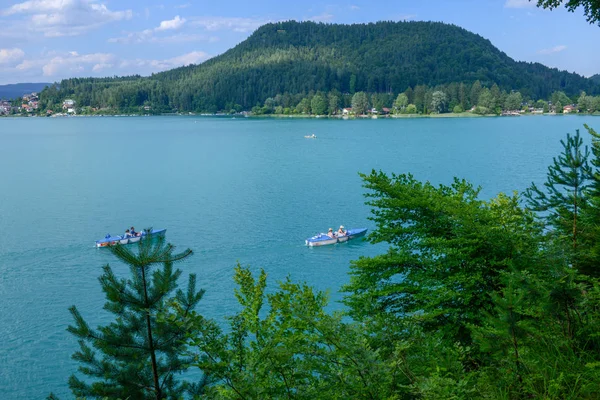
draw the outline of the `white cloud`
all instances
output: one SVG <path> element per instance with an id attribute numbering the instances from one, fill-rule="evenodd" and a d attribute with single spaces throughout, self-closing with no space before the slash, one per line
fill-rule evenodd
<path id="1" fill-rule="evenodd" d="M 350 5 L 350 9 L 354 11 L 359 10 L 360 8 L 359 6 L 355 5 Z"/>
<path id="2" fill-rule="evenodd" d="M 156 32 L 161 32 L 180 29 L 185 23 L 187 19 L 176 16 L 174 19 L 161 21 L 158 27 L 136 32 L 125 32 L 125 36 L 117 37 L 108 39 L 108 42 L 113 43 L 131 44 L 146 43 L 170 43 L 198 41 L 211 41 L 203 35 L 193 34 L 182 34 L 165 37 L 154 36 Z"/>
<path id="3" fill-rule="evenodd" d="M 308 18 L 309 21 L 318 22 L 328 22 L 332 20 L 333 20 L 334 16 L 332 14 L 325 12 L 324 13 Z"/>
<path id="4" fill-rule="evenodd" d="M 200 51 L 195 51 L 180 56 L 158 62 L 157 65 L 164 66 L 168 68 L 172 68 L 192 64 L 198 64 L 206 60 L 211 57 L 207 53 Z"/>
<path id="5" fill-rule="evenodd" d="M 174 43 L 197 42 L 206 42 L 213 43 L 219 41 L 219 38 L 215 36 L 210 36 L 199 34 L 179 34 L 163 37 L 156 37 L 152 38 L 151 43 Z"/>
<path id="6" fill-rule="evenodd" d="M 32 13 L 50 11 L 60 11 L 69 7 L 73 5 L 76 2 L 73 0 L 34 0 L 32 1 L 28 1 L 21 3 L 16 4 L 3 11 L 3 15 L 11 15 L 21 13 Z"/>
<path id="7" fill-rule="evenodd" d="M 523 0 L 506 0 L 504 7 L 507 8 L 529 8 L 537 6 L 535 1 Z"/>
<path id="8" fill-rule="evenodd" d="M 20 71 L 26 71 L 31 69 L 37 66 L 38 64 L 35 62 L 31 60 L 23 60 L 23 62 L 17 65 L 15 68 Z"/>
<path id="9" fill-rule="evenodd" d="M 0 49 L 0 64 L 7 65 L 13 65 L 17 64 L 25 57 L 25 53 L 19 48 L 13 48 L 11 49 Z"/>
<path id="10" fill-rule="evenodd" d="M 249 18 L 233 17 L 196 17 L 194 18 L 190 18 L 190 24 L 194 26 L 203 28 L 209 31 L 230 30 L 237 32 L 245 33 L 255 31 L 258 27 L 272 21 L 266 20 Z"/>
<path id="11" fill-rule="evenodd" d="M 69 52 L 57 52 L 43 53 L 35 57 L 18 60 L 21 54 L 17 52 L 11 52 L 11 54 L 19 54 L 16 58 L 11 55 L 11 63 L 7 64 L 0 62 L 0 81 L 12 81 L 14 76 L 24 77 L 38 81 L 56 81 L 66 78 L 85 76 L 104 76 L 137 74 L 145 75 L 191 64 L 199 64 L 212 56 L 202 51 L 194 51 L 174 57 L 165 59 L 132 59 L 122 58 L 110 53 L 97 53 L 81 54 L 75 51 Z M 0 52 L 0 57 L 6 58 L 4 50 Z"/>
<path id="12" fill-rule="evenodd" d="M 119 68 L 124 69 L 130 69 L 132 68 L 137 70 L 142 69 L 152 72 L 157 72 L 191 64 L 198 64 L 206 60 L 211 57 L 207 53 L 200 51 L 195 51 L 186 54 L 168 59 L 160 60 L 137 59 L 131 60 L 124 60 L 119 64 Z"/>
<path id="13" fill-rule="evenodd" d="M 181 28 L 185 23 L 187 19 L 183 19 L 178 15 L 174 18 L 175 19 L 162 21 L 159 26 L 160 27 L 155 28 L 155 31 L 174 30 Z"/>
<path id="14" fill-rule="evenodd" d="M 63 55 L 57 55 L 46 61 L 42 67 L 43 75 L 47 77 L 66 76 L 76 75 L 87 70 L 91 66 L 106 64 L 109 64 L 117 58 L 112 54 L 108 53 L 94 53 L 81 55 L 76 52 L 70 52 Z"/>
<path id="15" fill-rule="evenodd" d="M 95 0 L 32 0 L 16 4 L 0 12 L 5 15 L 23 15 L 20 25 L 27 31 L 42 34 L 47 37 L 77 36 L 111 22 L 129 19 L 133 16 L 132 10 L 114 11 L 108 9 L 106 5 L 99 3 Z"/>
<path id="16" fill-rule="evenodd" d="M 155 36 L 153 30 L 145 30 L 141 32 L 131 32 L 127 33 L 123 36 L 108 39 L 108 42 L 113 43 L 130 44 L 153 43 L 161 44 L 170 43 L 204 42 L 213 43 L 219 41 L 219 38 L 215 36 L 211 36 L 200 34 L 196 34 L 180 33 L 175 35 L 165 36 Z"/>
<path id="17" fill-rule="evenodd" d="M 96 64 L 92 67 L 92 71 L 95 72 L 99 72 L 103 70 L 108 69 L 113 67 L 113 64 L 107 63 L 98 63 L 100 64 Z"/>
<path id="18" fill-rule="evenodd" d="M 413 20 L 416 18 L 416 14 L 404 14 L 397 16 L 397 20 L 400 21 L 408 21 Z"/>
<path id="19" fill-rule="evenodd" d="M 168 36 L 160 36 L 160 34 L 172 30 L 181 29 L 185 24 L 193 28 L 199 28 L 209 32 L 227 30 L 243 33 L 252 32 L 262 25 L 272 21 L 248 18 L 228 17 L 190 17 L 189 22 L 184 18 L 177 16 L 170 20 L 162 21 L 158 27 L 135 32 L 122 32 L 123 36 L 110 38 L 108 42 L 113 43 L 130 44 L 153 43 L 177 43 L 201 41 L 206 42 L 215 42 L 220 39 L 212 35 L 193 33 L 184 33 Z M 330 19 L 325 16 L 323 20 Z"/>
<path id="20" fill-rule="evenodd" d="M 567 49 L 567 46 L 565 45 L 558 45 L 552 48 L 538 50 L 537 54 L 541 54 L 545 55 L 557 53 L 561 52 Z"/>

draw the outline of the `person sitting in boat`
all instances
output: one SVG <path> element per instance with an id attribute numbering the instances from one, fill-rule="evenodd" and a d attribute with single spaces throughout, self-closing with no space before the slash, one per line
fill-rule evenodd
<path id="1" fill-rule="evenodd" d="M 130 229 L 131 236 L 134 237 L 140 236 L 141 234 L 140 232 L 136 232 L 134 227 L 132 226 Z"/>
<path id="2" fill-rule="evenodd" d="M 344 227 L 345 226 L 341 225 L 338 230 L 337 233 L 338 238 L 340 236 L 345 236 L 346 234 L 346 230 L 345 232 Z"/>
<path id="3" fill-rule="evenodd" d="M 333 232 L 332 228 L 329 228 L 327 235 L 328 236 L 331 238 L 334 238 L 335 236 Z"/>
<path id="4" fill-rule="evenodd" d="M 128 238 L 132 237 L 132 236 L 129 229 L 128 229 L 125 231 L 124 238 Z"/>

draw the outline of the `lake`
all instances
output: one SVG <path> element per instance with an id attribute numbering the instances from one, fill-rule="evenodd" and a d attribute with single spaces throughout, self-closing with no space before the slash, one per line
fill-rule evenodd
<path id="1" fill-rule="evenodd" d="M 94 241 L 108 234 L 120 234 L 133 225 L 137 228 L 167 228 L 167 240 L 182 249 L 190 247 L 196 254 L 180 265 L 185 277 L 191 272 L 198 274 L 199 285 L 207 291 L 198 311 L 220 321 L 237 309 L 233 291 L 232 273 L 237 262 L 257 270 L 264 267 L 271 288 L 287 276 L 331 292 L 332 309 L 341 308 L 339 288 L 348 281 L 349 261 L 383 252 L 387 247 L 358 241 L 320 248 L 306 248 L 304 239 L 330 227 L 373 227 L 358 172 L 368 173 L 373 169 L 399 173 L 412 172 L 417 179 L 449 184 L 455 175 L 482 186 L 482 198 L 491 198 L 499 192 L 523 191 L 532 182 L 544 182 L 548 165 L 561 149 L 560 139 L 577 128 L 589 143 L 584 123 L 600 128 L 599 117 L 545 116 L 490 118 L 434 118 L 365 120 L 209 118 L 189 117 L 0 118 L 0 226 L 3 231 L 0 249 L 0 398 L 44 398 L 52 391 L 64 398 L 71 398 L 66 381 L 78 366 L 70 358 L 78 344 L 64 329 L 72 322 L 67 308 L 74 303 L 92 326 L 111 320 L 103 310 L 104 299 L 97 279 L 103 265 L 110 263 L 118 273 L 127 274 L 126 267 L 115 263 L 107 251 L 94 248 Z M 318 139 L 304 139 L 313 132 Z"/>

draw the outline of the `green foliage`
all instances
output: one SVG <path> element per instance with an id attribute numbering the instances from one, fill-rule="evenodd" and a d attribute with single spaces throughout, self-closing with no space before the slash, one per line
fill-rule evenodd
<path id="1" fill-rule="evenodd" d="M 490 111 L 488 108 L 480 106 L 478 106 L 472 111 L 476 114 L 481 115 L 486 115 L 490 113 Z"/>
<path id="2" fill-rule="evenodd" d="M 355 115 L 362 115 L 366 114 L 369 109 L 369 101 L 366 92 L 358 92 L 353 95 L 352 100 L 352 108 Z"/>
<path id="3" fill-rule="evenodd" d="M 339 109 L 340 99 L 338 95 L 331 93 L 328 96 L 329 104 L 328 108 L 328 112 L 330 115 L 334 115 L 338 113 Z"/>
<path id="4" fill-rule="evenodd" d="M 447 104 L 448 100 L 446 94 L 442 91 L 436 91 L 432 93 L 431 109 L 439 113 L 444 113 L 447 109 Z"/>
<path id="5" fill-rule="evenodd" d="M 404 93 L 400 93 L 394 102 L 394 108 L 397 112 L 401 112 L 405 110 L 405 109 L 408 105 L 408 96 Z"/>
<path id="6" fill-rule="evenodd" d="M 109 251 L 130 268 L 131 273 L 129 279 L 119 279 L 108 264 L 104 268 L 99 280 L 107 300 L 104 309 L 116 316 L 113 323 L 93 329 L 89 326 L 75 306 L 69 308 L 75 323 L 67 330 L 79 339 L 80 350 L 73 354 L 73 358 L 80 363 L 79 372 L 89 377 L 83 381 L 74 375 L 69 378 L 69 386 L 75 396 L 151 399 L 178 399 L 187 391 L 195 392 L 197 388 L 188 382 L 178 380 L 177 375 L 187 369 L 190 359 L 183 356 L 186 347 L 185 339 L 190 330 L 157 317 L 165 309 L 170 296 L 180 304 L 182 311 L 187 313 L 194 309 L 203 296 L 204 290 L 196 291 L 196 275 L 190 275 L 186 291 L 176 290 L 181 271 L 173 268 L 173 264 L 191 255 L 191 249 L 178 254 L 173 253 L 174 247 L 160 238 L 155 241 L 145 240 L 140 242 L 136 252 L 119 245 L 109 247 Z M 155 268 L 158 263 L 161 267 Z"/>
<path id="7" fill-rule="evenodd" d="M 417 113 L 417 109 L 416 105 L 413 104 L 409 104 L 406 108 L 405 112 L 407 113 L 405 114 L 415 114 Z"/>
<path id="8" fill-rule="evenodd" d="M 394 326 L 394 322 L 409 319 L 427 332 L 443 332 L 447 340 L 469 345 L 471 340 L 468 324 L 480 324 L 482 311 L 491 309 L 489 294 L 500 289 L 499 274 L 510 268 L 524 268 L 526 264 L 536 260 L 541 234 L 540 227 L 534 223 L 533 215 L 519 208 L 517 196 L 500 196 L 488 202 L 477 199 L 479 190 L 466 182 L 457 180 L 450 186 L 435 187 L 431 184 L 418 182 L 410 175 L 393 175 L 389 177 L 383 173 L 374 171 L 369 175 L 362 175 L 373 214 L 371 218 L 377 225 L 377 230 L 370 236 L 372 243 L 387 242 L 392 246 L 387 253 L 376 257 L 359 259 L 351 264 L 351 282 L 343 289 L 351 293 L 345 300 L 354 319 Z"/>
<path id="9" fill-rule="evenodd" d="M 565 6 L 570 12 L 574 12 L 576 8 L 583 7 L 584 9 L 584 14 L 586 18 L 589 23 L 600 23 L 600 2 L 597 0 L 568 0 L 565 2 L 562 0 L 537 0 L 537 6 L 540 7 L 552 9 L 559 7 L 563 3 L 565 3 Z"/>
<path id="10" fill-rule="evenodd" d="M 208 325 L 202 317 L 190 312 L 184 319 L 178 310 L 175 314 L 182 324 L 192 323 L 200 334 L 190 335 L 190 344 L 202 355 L 195 364 L 209 377 L 210 383 L 204 394 L 208 398 L 222 399 L 259 398 L 339 399 L 346 398 L 366 399 L 393 398 L 395 388 L 399 393 L 406 392 L 398 383 L 409 383 L 401 374 L 393 373 L 393 366 L 383 361 L 376 350 L 371 347 L 361 328 L 355 324 L 343 323 L 341 315 L 326 313 L 327 297 L 324 293 L 315 291 L 305 284 L 297 284 L 288 279 L 280 283 L 276 291 L 266 296 L 266 274 L 262 270 L 256 279 L 248 269 L 237 266 L 234 278 L 238 286 L 235 293 L 242 310 L 230 318 L 230 326 L 226 335 L 214 324 Z"/>
<path id="11" fill-rule="evenodd" d="M 313 114 L 318 115 L 323 115 L 327 114 L 328 105 L 325 96 L 321 94 L 317 94 L 312 98 L 311 103 L 311 109 Z"/>
<path id="12" fill-rule="evenodd" d="M 564 113 L 563 112 L 563 107 L 561 102 L 559 101 L 555 103 L 554 102 L 554 107 L 555 113 L 560 114 Z"/>
<path id="13" fill-rule="evenodd" d="M 463 113 L 464 111 L 463 107 L 459 104 L 460 105 L 456 105 L 453 109 L 453 113 Z"/>
<path id="14" fill-rule="evenodd" d="M 507 96 L 505 101 L 504 108 L 507 110 L 520 110 L 522 107 L 523 98 L 520 92 L 512 92 Z"/>
<path id="15" fill-rule="evenodd" d="M 561 154 L 553 159 L 553 165 L 548 168 L 548 178 L 544 184 L 545 191 L 540 190 L 533 182 L 525 194 L 529 207 L 533 210 L 545 213 L 543 218 L 547 220 L 549 226 L 554 229 L 560 243 L 568 243 L 567 251 L 572 262 L 576 263 L 578 258 L 577 254 L 582 250 L 578 248 L 578 239 L 581 230 L 586 231 L 580 220 L 580 210 L 584 210 L 589 202 L 587 191 L 592 173 L 591 169 L 588 163 L 589 155 L 588 147 L 583 145 L 583 141 L 577 129 L 575 136 L 568 134 L 566 140 L 561 140 L 563 150 Z"/>

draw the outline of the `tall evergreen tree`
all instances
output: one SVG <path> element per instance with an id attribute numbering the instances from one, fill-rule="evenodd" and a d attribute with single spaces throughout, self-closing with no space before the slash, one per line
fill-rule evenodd
<path id="1" fill-rule="evenodd" d="M 190 274 L 186 291 L 176 290 L 181 271 L 172 267 L 174 263 L 185 259 L 193 253 L 189 249 L 177 254 L 173 253 L 174 247 L 162 239 L 140 241 L 136 252 L 126 247 L 118 245 L 108 248 L 118 260 L 129 266 L 130 274 L 129 279 L 119 279 L 109 265 L 105 266 L 99 280 L 107 300 L 104 309 L 115 315 L 115 321 L 92 330 L 74 305 L 69 309 L 76 323 L 67 329 L 79 339 L 80 350 L 73 354 L 73 358 L 82 364 L 78 370 L 89 378 L 83 381 L 74 375 L 69 378 L 69 386 L 76 397 L 98 397 L 144 399 L 180 399 L 186 391 L 196 392 L 200 386 L 176 379 L 176 375 L 186 370 L 191 360 L 183 356 L 187 329 L 160 318 L 171 299 L 176 299 L 185 312 L 192 312 L 205 292 L 196 290 L 196 275 Z"/>
<path id="2" fill-rule="evenodd" d="M 591 171 L 588 161 L 589 155 L 589 148 L 583 145 L 583 141 L 577 129 L 575 136 L 568 134 L 566 140 L 561 140 L 563 150 L 559 156 L 554 158 L 553 165 L 548 168 L 548 177 L 544 185 L 546 190 L 542 191 L 534 183 L 526 190 L 525 197 L 529 206 L 532 210 L 545 213 L 544 217 L 560 237 L 567 238 L 575 262 L 577 249 L 579 233 L 583 228 L 579 217 L 581 210 L 585 208 L 589 200 L 586 191 L 590 183 Z"/>
<path id="3" fill-rule="evenodd" d="M 588 229 L 584 234 L 584 238 L 586 246 L 585 251 L 587 252 L 581 254 L 583 263 L 585 263 L 585 273 L 591 276 L 600 277 L 600 241 L 600 205 L 600 135 L 593 129 L 587 125 L 584 125 L 592 138 L 592 147 L 591 145 L 592 157 L 590 161 L 592 166 L 591 170 L 589 190 L 589 204 L 587 208 L 583 210 L 582 217 Z"/>

